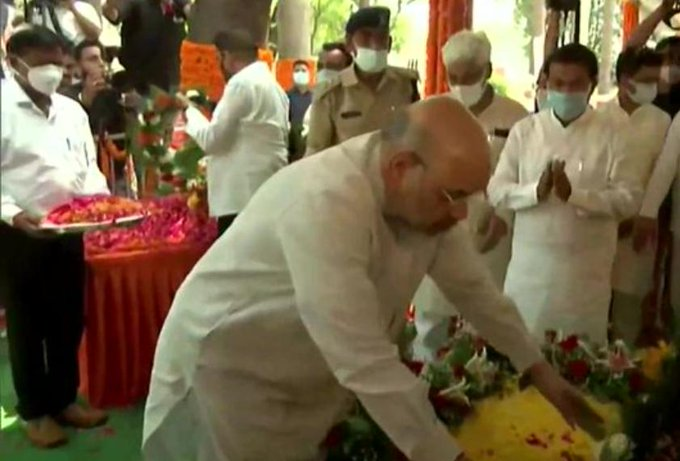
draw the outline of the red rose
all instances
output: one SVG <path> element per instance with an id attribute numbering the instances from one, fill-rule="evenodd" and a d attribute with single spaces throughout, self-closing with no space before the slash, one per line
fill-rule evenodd
<path id="1" fill-rule="evenodd" d="M 453 374 L 455 378 L 459 380 L 465 377 L 465 367 L 460 365 L 457 365 L 453 367 Z"/>
<path id="2" fill-rule="evenodd" d="M 567 354 L 570 354 L 578 348 L 579 344 L 578 336 L 574 335 L 571 335 L 559 343 L 560 348 Z"/>
<path id="3" fill-rule="evenodd" d="M 585 382 L 590 372 L 590 368 L 588 363 L 583 360 L 575 360 L 568 362 L 567 367 L 568 376 L 572 379 L 572 381 L 578 384 Z"/>
<path id="4" fill-rule="evenodd" d="M 323 446 L 327 448 L 332 448 L 338 446 L 342 441 L 342 432 L 339 426 L 334 426 L 329 432 L 324 441 Z"/>
<path id="5" fill-rule="evenodd" d="M 628 384 L 630 389 L 633 394 L 637 394 L 641 393 L 644 389 L 644 378 L 642 374 L 638 370 L 634 370 L 629 374 L 628 379 Z"/>
<path id="6" fill-rule="evenodd" d="M 409 369 L 413 373 L 418 376 L 421 372 L 424 366 L 424 362 L 412 361 L 408 361 L 404 363 Z"/>
<path id="7" fill-rule="evenodd" d="M 415 305 L 411 304 L 408 308 L 406 312 L 406 319 L 408 323 L 413 323 L 415 320 Z"/>

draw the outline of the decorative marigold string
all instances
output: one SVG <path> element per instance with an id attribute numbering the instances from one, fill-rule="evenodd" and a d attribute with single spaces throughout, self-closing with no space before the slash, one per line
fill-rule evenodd
<path id="1" fill-rule="evenodd" d="M 190 89 L 201 89 L 206 92 L 210 100 L 214 102 L 219 100 L 223 91 L 225 82 L 219 66 L 216 50 L 213 45 L 195 43 L 185 40 L 182 44 L 180 52 L 181 65 L 180 69 L 181 79 L 181 90 L 186 91 Z M 271 51 L 261 49 L 259 52 L 259 59 L 267 64 L 272 71 L 274 68 L 274 59 Z"/>

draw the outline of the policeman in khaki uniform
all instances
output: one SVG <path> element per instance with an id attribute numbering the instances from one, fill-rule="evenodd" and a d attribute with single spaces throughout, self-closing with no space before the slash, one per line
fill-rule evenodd
<path id="1" fill-rule="evenodd" d="M 351 16 L 346 26 L 346 39 L 348 48 L 354 58 L 354 64 L 346 69 L 323 85 L 317 86 L 311 108 L 309 132 L 307 140 L 307 156 L 316 153 L 352 138 L 381 128 L 395 109 L 412 103 L 420 99 L 417 86 L 419 78 L 416 71 L 388 66 L 387 59 L 392 41 L 389 31 L 390 27 L 390 9 L 383 7 L 361 8 Z"/>

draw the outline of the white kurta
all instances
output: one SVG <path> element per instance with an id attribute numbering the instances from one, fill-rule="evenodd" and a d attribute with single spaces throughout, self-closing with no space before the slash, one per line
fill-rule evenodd
<path id="1" fill-rule="evenodd" d="M 672 202 L 673 206 L 672 213 L 671 229 L 673 234 L 673 245 L 671 275 L 671 299 L 677 318 L 680 318 L 680 116 L 676 116 L 669 129 L 662 152 L 656 164 L 645 195 L 640 213 L 643 216 L 653 218 L 657 217 L 660 206 L 670 190 L 674 181 Z"/>
<path id="2" fill-rule="evenodd" d="M 288 156 L 289 105 L 288 98 L 276 81 L 266 64 L 258 61 L 241 70 L 227 84 L 223 95 L 216 107 L 212 118 L 209 122 L 196 108 L 188 108 L 186 131 L 208 155 L 207 172 L 209 214 L 217 217 L 240 213 L 257 189 L 278 170 L 286 165 Z"/>
<path id="3" fill-rule="evenodd" d="M 512 256 L 505 283 L 505 292 L 516 302 L 529 329 L 540 339 L 548 329 L 558 329 L 567 333 L 586 334 L 594 341 L 606 343 L 609 305 L 611 290 L 611 271 L 616 250 L 618 221 L 633 216 L 638 210 L 642 192 L 635 155 L 625 148 L 627 139 L 604 116 L 590 110 L 565 128 L 551 111 L 543 111 L 519 122 L 513 129 L 488 187 L 489 200 L 494 205 L 515 209 L 515 227 Z M 552 194 L 546 202 L 538 203 L 536 192 L 539 179 L 547 164 L 556 158 L 566 161 L 566 173 L 572 185 L 572 193 L 566 204 Z"/>
<path id="4" fill-rule="evenodd" d="M 234 223 L 199 262 L 179 290 L 158 341 L 144 423 L 144 453 L 148 461 L 185 461 L 192 441 L 199 441 L 200 461 L 301 461 L 319 458 L 319 446 L 333 424 L 341 418 L 355 395 L 400 449 L 414 461 L 452 461 L 460 452 L 447 429 L 438 422 L 427 398 L 427 385 L 408 371 L 398 358 L 397 339 L 404 326 L 406 309 L 426 270 L 485 338 L 510 357 L 521 371 L 541 359 L 539 352 L 513 304 L 496 289 L 463 228 L 437 236 L 427 236 L 387 222 L 383 216 L 383 188 L 379 168 L 379 133 L 374 133 L 354 139 L 283 169 L 260 189 Z"/>
<path id="5" fill-rule="evenodd" d="M 617 98 L 598 109 L 627 136 L 634 142 L 628 148 L 632 154 L 638 156 L 639 175 L 642 185 L 646 188 L 657 160 L 662 150 L 667 131 L 671 121 L 670 117 L 663 111 L 652 105 L 642 106 L 629 115 L 620 105 Z M 648 247 L 640 253 L 634 251 L 632 243 L 632 235 L 619 241 L 613 271 L 612 284 L 613 290 L 641 298 L 645 296 L 652 287 L 654 263 L 656 251 L 655 247 Z"/>
<path id="6" fill-rule="evenodd" d="M 417 337 L 414 343 L 414 353 L 416 357 L 427 359 L 433 357 L 445 343 L 448 337 L 448 327 L 449 313 L 454 309 L 430 278 L 426 277 L 417 291 L 415 296 Z M 488 134 L 492 152 L 491 165 L 494 169 L 506 141 L 508 133 L 515 123 L 528 115 L 528 111 L 520 104 L 512 99 L 496 94 L 491 104 L 476 117 Z M 512 210 L 496 210 L 497 215 L 507 223 L 509 232 L 494 248 L 481 256 L 492 274 L 494 280 L 499 288 L 503 287 L 505 276 L 511 253 L 513 218 Z M 483 243 L 483 236 L 478 232 L 483 222 L 493 210 L 482 193 L 468 200 L 468 216 L 467 223 L 476 246 L 480 248 Z"/>

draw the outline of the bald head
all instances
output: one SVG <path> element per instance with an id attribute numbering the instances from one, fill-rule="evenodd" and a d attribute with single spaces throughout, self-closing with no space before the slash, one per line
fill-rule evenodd
<path id="1" fill-rule="evenodd" d="M 423 197 L 419 206 L 426 208 L 435 208 L 434 202 L 437 197 L 450 201 L 463 200 L 469 196 L 484 190 L 490 176 L 490 153 L 486 134 L 471 113 L 452 98 L 444 96 L 427 99 L 412 105 L 401 113 L 397 113 L 391 125 L 383 130 L 384 151 L 383 156 L 383 175 L 386 181 L 386 189 L 400 190 L 399 185 L 402 177 L 412 177 L 410 170 L 423 170 L 423 190 L 419 192 L 428 194 L 432 204 L 427 201 L 429 197 Z M 398 209 L 398 204 L 392 206 Z"/>
<path id="2" fill-rule="evenodd" d="M 383 131 L 383 137 L 394 150 L 403 149 L 413 150 L 427 163 L 436 164 L 439 168 L 465 170 L 467 187 L 472 191 L 486 186 L 490 173 L 490 153 L 486 134 L 474 116 L 460 103 L 448 96 L 435 96 L 418 102 L 397 113 L 392 122 Z"/>

